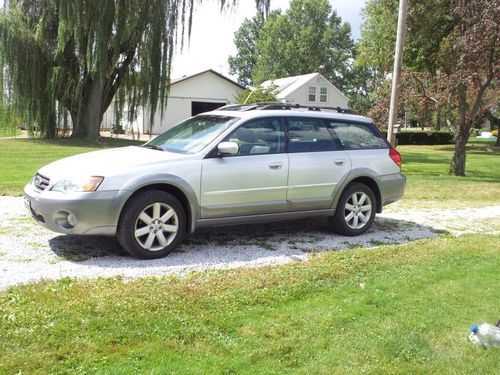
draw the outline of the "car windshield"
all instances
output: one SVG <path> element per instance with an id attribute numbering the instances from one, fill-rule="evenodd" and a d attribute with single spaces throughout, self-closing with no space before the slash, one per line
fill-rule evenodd
<path id="1" fill-rule="evenodd" d="M 151 141 L 145 144 L 144 147 L 149 147 L 155 149 L 180 153 L 195 153 L 200 151 L 205 147 L 219 135 L 230 126 L 236 122 L 238 118 L 227 116 L 205 115 L 200 115 L 186 120 L 175 126 Z"/>

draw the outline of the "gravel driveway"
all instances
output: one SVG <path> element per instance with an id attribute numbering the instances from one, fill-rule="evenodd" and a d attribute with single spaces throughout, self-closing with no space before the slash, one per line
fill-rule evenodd
<path id="1" fill-rule="evenodd" d="M 23 206 L 22 198 L 0 197 L 0 290 L 18 284 L 65 277 L 103 277 L 122 276 L 126 279 L 147 276 L 157 276 L 169 274 L 184 274 L 191 271 L 209 269 L 224 269 L 240 267 L 254 267 L 306 260 L 312 253 L 331 250 L 343 250 L 355 247 L 372 247 L 384 244 L 404 243 L 418 239 L 436 237 L 442 230 L 457 234 L 473 232 L 500 233 L 500 205 L 468 210 L 407 210 L 400 212 L 386 212 L 378 216 L 372 229 L 362 236 L 353 238 L 332 234 L 327 219 L 301 220 L 263 224 L 203 229 L 191 236 L 176 252 L 160 260 L 140 261 L 125 255 L 114 239 L 94 236 L 90 237 L 57 234 L 46 230 L 31 219 Z"/>

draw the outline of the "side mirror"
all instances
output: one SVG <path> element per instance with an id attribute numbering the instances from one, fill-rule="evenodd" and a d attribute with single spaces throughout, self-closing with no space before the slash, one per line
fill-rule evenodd
<path id="1" fill-rule="evenodd" d="M 235 142 L 222 142 L 218 144 L 218 150 L 220 154 L 225 155 L 237 155 L 239 152 L 239 145 Z"/>

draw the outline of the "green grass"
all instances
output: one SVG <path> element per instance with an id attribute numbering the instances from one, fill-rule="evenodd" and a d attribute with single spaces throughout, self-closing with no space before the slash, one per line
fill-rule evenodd
<path id="1" fill-rule="evenodd" d="M 444 146 L 401 146 L 397 149 L 403 154 L 403 173 L 408 177 L 406 194 L 403 200 L 395 204 L 394 207 L 403 208 L 432 208 L 436 207 L 457 208 L 476 207 L 500 203 L 500 152 L 491 150 L 483 147 L 471 146 L 467 153 L 466 177 L 459 177 L 447 175 L 453 152 L 453 145 Z"/>
<path id="2" fill-rule="evenodd" d="M 496 145 L 496 139 L 483 139 L 479 138 L 471 137 L 468 142 L 470 145 L 487 146 L 492 147 Z"/>
<path id="3" fill-rule="evenodd" d="M 9 128 L 1 127 L 0 125 L 0 137 L 12 137 L 21 134 L 21 131 L 15 128 Z"/>
<path id="4" fill-rule="evenodd" d="M 472 323 L 493 322 L 497 319 L 500 291 L 498 280 L 498 265 L 500 261 L 499 236 L 476 235 L 456 238 L 452 237 L 420 241 L 398 246 L 382 246 L 377 249 L 336 252 L 315 256 L 308 262 L 278 267 L 200 273 L 183 278 L 150 278 L 129 282 L 113 279 L 88 281 L 65 279 L 14 288 L 0 294 L 0 373 L 118 373 L 122 374 L 205 373 L 237 374 L 278 373 L 324 374 L 341 373 L 387 373 L 494 374 L 499 368 L 499 351 L 478 349 L 467 341 L 468 328 Z"/>
<path id="5" fill-rule="evenodd" d="M 400 245 L 382 245 L 376 249 L 335 252 L 314 256 L 309 262 L 259 269 L 204 272 L 184 277 L 147 278 L 124 283 L 121 279 L 77 280 L 65 279 L 17 287 L 0 293 L 0 373 L 250 373 L 441 373 L 494 373 L 499 366 L 498 351 L 477 349 L 466 340 L 470 323 L 496 322 L 500 297 L 497 265 L 500 261 L 499 236 L 475 235 L 455 238 L 447 236 Z M 447 176 L 453 146 L 400 146 L 404 161 L 403 172 L 408 176 L 407 195 L 396 207 L 467 207 L 499 203 L 500 162 L 499 153 L 475 143 L 468 153 L 466 178 Z M 105 147 L 125 146 L 134 142 L 110 139 L 98 146 L 83 142 L 15 139 L 0 141 L 0 194 L 19 195 L 24 185 L 41 166 L 60 158 Z"/>
<path id="6" fill-rule="evenodd" d="M 97 145 L 86 141 L 76 141 L 69 139 L 46 140 L 40 139 L 0 139 L 0 195 L 21 195 L 23 187 L 33 176 L 39 168 L 55 160 L 80 153 L 87 152 L 109 147 L 117 147 L 138 144 L 142 142 L 108 138 L 103 140 L 101 144 Z"/>
<path id="7" fill-rule="evenodd" d="M 6 110 L 0 102 L 0 137 L 7 137 L 14 136 L 20 133 L 19 128 L 18 130 L 19 120 L 13 114 L 13 113 Z"/>
<path id="8" fill-rule="evenodd" d="M 467 160 L 467 177 L 453 177 L 448 175 L 448 170 L 454 146 L 399 146 L 404 158 L 403 172 L 408 178 L 406 198 L 391 207 L 398 208 L 418 207 L 423 208 L 443 207 L 460 208 L 498 204 L 500 192 L 500 152 L 476 144 L 468 151 Z M 100 146 L 92 145 L 87 142 L 76 142 L 68 139 L 49 141 L 43 140 L 14 139 L 10 140 L 0 140 L 0 195 L 20 195 L 24 186 L 40 167 L 60 158 L 105 147 L 114 147 L 137 143 L 138 142 L 114 139 L 106 139 Z"/>

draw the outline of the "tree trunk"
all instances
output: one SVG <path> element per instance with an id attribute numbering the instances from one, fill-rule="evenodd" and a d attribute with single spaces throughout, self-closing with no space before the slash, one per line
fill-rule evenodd
<path id="1" fill-rule="evenodd" d="M 465 133 L 460 127 L 457 131 L 455 138 L 455 148 L 453 157 L 451 162 L 450 171 L 450 175 L 461 176 L 465 176 L 466 156 L 466 145 L 468 140 L 469 134 L 468 129 Z"/>
<path id="2" fill-rule="evenodd" d="M 436 131 L 440 131 L 441 130 L 442 120 L 442 107 L 440 106 L 437 107 L 436 116 L 436 122 L 435 129 Z"/>
<path id="3" fill-rule="evenodd" d="M 97 80 L 91 83 L 89 93 L 87 98 L 85 98 L 77 112 L 71 112 L 71 115 L 73 123 L 73 127 L 72 138 L 83 138 L 93 140 L 98 140 L 100 137 L 100 128 L 104 112 L 107 109 L 103 107 L 103 89 Z"/>
<path id="4" fill-rule="evenodd" d="M 495 116 L 492 115 L 491 111 L 488 111 L 488 113 L 487 117 L 490 122 L 490 129 L 493 130 L 497 130 L 497 136 L 496 140 L 495 147 L 500 147 L 500 136 L 498 133 L 500 130 L 500 119 L 499 119 Z"/>
<path id="5" fill-rule="evenodd" d="M 52 139 L 56 137 L 57 124 L 56 114 L 53 112 L 47 115 L 47 117 L 45 127 L 42 133 L 42 137 L 50 139 Z"/>
<path id="6" fill-rule="evenodd" d="M 57 129 L 57 118 L 55 106 L 54 102 L 47 97 L 40 98 L 39 106 L 43 106 L 43 111 L 40 111 L 39 116 L 36 121 L 39 122 L 40 130 L 40 137 L 51 139 L 56 137 Z"/>
<path id="7" fill-rule="evenodd" d="M 459 105 L 459 111 L 460 113 L 458 127 L 455 134 L 455 149 L 449 171 L 451 175 L 460 176 L 465 176 L 466 156 L 466 146 L 470 133 L 470 123 L 467 117 L 467 90 L 464 84 L 458 87 Z"/>

